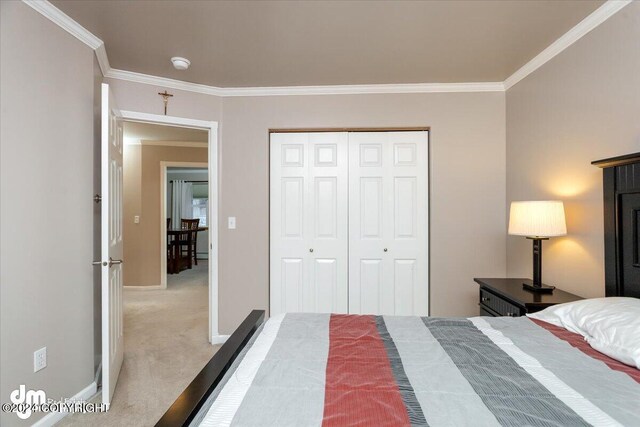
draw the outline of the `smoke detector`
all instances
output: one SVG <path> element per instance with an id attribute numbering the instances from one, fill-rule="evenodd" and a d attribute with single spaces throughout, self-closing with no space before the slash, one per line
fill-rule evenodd
<path id="1" fill-rule="evenodd" d="M 186 70 L 188 69 L 190 65 L 190 61 L 188 59 L 181 57 L 173 57 L 172 56 L 171 61 L 175 69 L 180 70 Z"/>

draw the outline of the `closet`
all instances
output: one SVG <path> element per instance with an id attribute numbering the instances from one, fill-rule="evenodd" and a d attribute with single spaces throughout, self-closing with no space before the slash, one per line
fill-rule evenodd
<path id="1" fill-rule="evenodd" d="M 271 132 L 270 137 L 270 312 L 272 316 L 286 312 L 319 312 L 398 315 L 428 315 L 428 131 L 359 131 L 355 132 Z"/>

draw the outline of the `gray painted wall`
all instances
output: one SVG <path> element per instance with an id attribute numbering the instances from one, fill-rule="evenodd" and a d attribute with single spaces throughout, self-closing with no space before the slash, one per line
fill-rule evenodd
<path id="1" fill-rule="evenodd" d="M 268 309 L 268 128 L 340 127 L 431 126 L 431 308 L 434 315 L 477 315 L 477 288 L 471 279 L 476 276 L 504 276 L 506 272 L 505 209 L 505 93 L 445 93 L 389 95 L 284 96 L 224 98 L 173 90 L 174 96 L 169 104 L 169 115 L 208 120 L 219 121 L 220 233 L 219 262 L 220 334 L 230 333 L 252 308 Z M 162 101 L 157 95 L 159 87 L 107 79 L 113 88 L 121 109 L 159 114 L 162 110 Z M 237 230 L 227 230 L 227 216 L 237 216 Z"/>
<path id="2" fill-rule="evenodd" d="M 564 289 L 586 297 L 604 296 L 602 171 L 589 163 L 594 160 L 640 151 L 640 2 L 634 2 L 512 88 L 507 93 L 507 197 L 509 202 L 514 200 L 559 199 L 565 202 L 568 236 L 544 242 L 543 280 Z M 531 275 L 531 241 L 509 235 L 507 248 L 508 272 L 510 276 L 527 277 Z"/>
<path id="3" fill-rule="evenodd" d="M 269 177 L 268 128 L 357 127 L 430 126 L 430 296 L 431 314 L 437 316 L 477 316 L 477 288 L 472 279 L 478 276 L 503 276 L 506 272 L 505 231 L 505 93 L 434 93 L 430 94 L 259 97 L 225 98 L 223 104 L 221 195 L 220 212 L 220 322 L 222 333 L 230 333 L 252 308 L 268 308 L 269 284 L 269 200 L 268 183 Z M 228 216 L 237 216 L 237 230 L 228 230 L 224 222 Z"/>
<path id="4" fill-rule="evenodd" d="M 94 381 L 94 273 L 92 265 L 94 246 L 94 149 L 94 90 L 95 62 L 92 50 L 21 2 L 0 2 L 0 19 L 1 128 L 0 135 L 0 249 L 1 255 L 0 278 L 0 401 L 9 402 L 9 393 L 23 383 L 29 388 L 46 390 L 48 398 L 71 397 Z M 27 421 L 20 422 L 16 415 L 1 412 L 0 422 L 3 426 L 30 425 L 43 415 L 34 413 Z M 33 373 L 33 351 L 47 346 L 48 366 L 37 373 Z M 26 196 L 23 188 L 32 190 Z"/>

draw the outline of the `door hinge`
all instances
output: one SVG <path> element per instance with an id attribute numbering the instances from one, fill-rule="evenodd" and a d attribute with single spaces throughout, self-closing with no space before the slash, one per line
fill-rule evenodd
<path id="1" fill-rule="evenodd" d="M 93 198 L 93 200 L 96 204 L 101 202 L 102 198 L 103 197 L 99 194 L 95 194 Z"/>

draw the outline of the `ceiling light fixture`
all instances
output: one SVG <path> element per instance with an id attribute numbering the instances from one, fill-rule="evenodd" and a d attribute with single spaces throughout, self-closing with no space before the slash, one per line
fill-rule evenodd
<path id="1" fill-rule="evenodd" d="M 188 69 L 190 65 L 190 61 L 188 59 L 181 57 L 173 57 L 172 56 L 171 61 L 175 69 L 180 70 L 186 70 Z"/>

